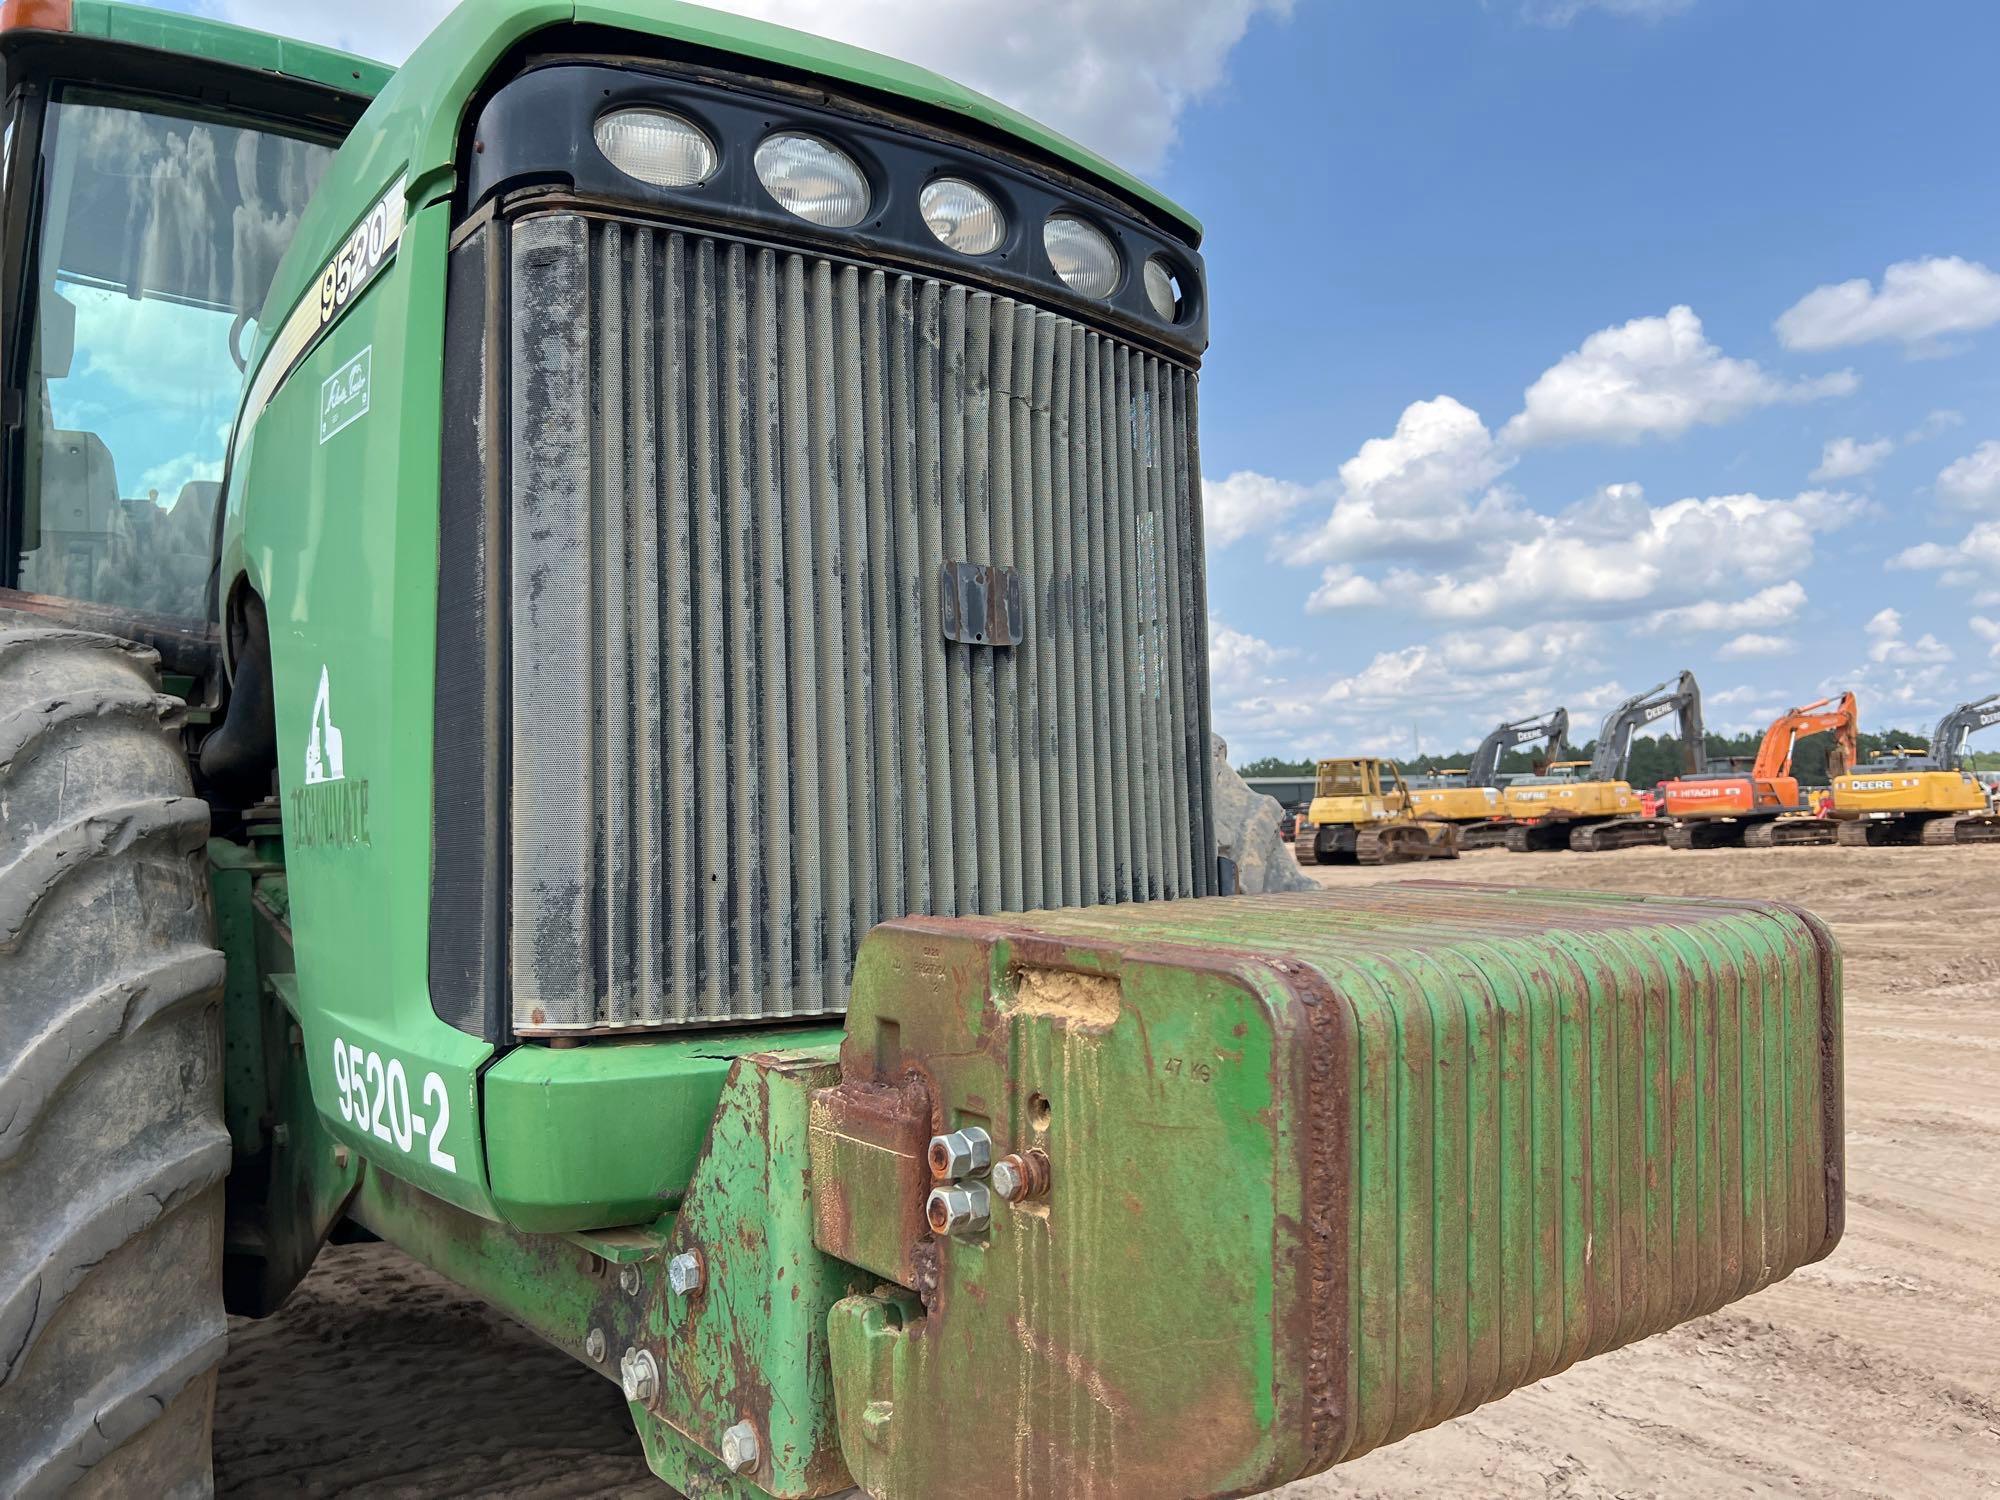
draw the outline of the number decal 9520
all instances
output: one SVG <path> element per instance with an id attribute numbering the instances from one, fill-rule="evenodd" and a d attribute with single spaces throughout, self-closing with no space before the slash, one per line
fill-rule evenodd
<path id="1" fill-rule="evenodd" d="M 450 1122 L 449 1094 L 440 1075 L 433 1071 L 424 1076 L 420 1101 L 427 1114 L 414 1112 L 407 1074 L 400 1059 L 388 1058 L 337 1037 L 332 1042 L 334 1072 L 341 1118 L 404 1152 L 411 1152 L 418 1137 L 423 1137 L 430 1164 L 445 1171 L 456 1173 L 456 1157 L 444 1147 Z"/>

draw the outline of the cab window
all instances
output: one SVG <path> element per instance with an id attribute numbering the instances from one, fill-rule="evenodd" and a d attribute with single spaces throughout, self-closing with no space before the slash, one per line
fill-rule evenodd
<path id="1" fill-rule="evenodd" d="M 49 104 L 42 136 L 43 182 L 22 408 L 26 430 L 12 533 L 19 543 L 0 584 L 144 613 L 196 617 L 204 611 L 223 461 L 243 382 L 241 361 L 276 265 L 333 153 L 330 146 L 228 121 L 68 88 Z"/>

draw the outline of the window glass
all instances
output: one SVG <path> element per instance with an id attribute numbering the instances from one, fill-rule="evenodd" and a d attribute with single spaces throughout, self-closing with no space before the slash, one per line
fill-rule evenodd
<path id="1" fill-rule="evenodd" d="M 204 607 L 222 465 L 243 379 L 239 364 L 275 267 L 333 152 L 328 146 L 191 115 L 177 115 L 72 90 L 50 105 L 44 132 L 46 183 L 39 243 L 34 334 L 25 396 L 30 413 L 18 565 L 19 588 L 158 614 L 193 616 Z"/>

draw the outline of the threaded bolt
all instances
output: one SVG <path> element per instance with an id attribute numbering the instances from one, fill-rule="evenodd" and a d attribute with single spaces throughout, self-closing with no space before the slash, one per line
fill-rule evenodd
<path id="1" fill-rule="evenodd" d="M 601 1364 L 604 1360 L 607 1350 L 607 1342 L 605 1332 L 600 1328 L 591 1328 L 587 1335 L 584 1349 L 591 1362 Z"/>
<path id="2" fill-rule="evenodd" d="M 628 1263 L 620 1268 L 620 1288 L 627 1295 L 638 1295 L 641 1283 L 641 1273 L 637 1264 Z"/>
<path id="3" fill-rule="evenodd" d="M 653 1354 L 647 1350 L 628 1348 L 621 1357 L 620 1370 L 620 1383 L 627 1401 L 650 1408 L 659 1391 L 659 1367 Z"/>
<path id="4" fill-rule="evenodd" d="M 761 1454 L 760 1443 L 755 1427 L 747 1421 L 740 1421 L 725 1430 L 721 1437 L 720 1456 L 726 1468 L 734 1474 L 745 1475 L 752 1473 L 759 1465 Z"/>
<path id="5" fill-rule="evenodd" d="M 691 1296 L 700 1291 L 704 1280 L 703 1266 L 699 1255 L 693 1252 L 683 1252 L 671 1257 L 667 1267 L 667 1278 L 669 1286 L 674 1295 L 681 1297 Z"/>

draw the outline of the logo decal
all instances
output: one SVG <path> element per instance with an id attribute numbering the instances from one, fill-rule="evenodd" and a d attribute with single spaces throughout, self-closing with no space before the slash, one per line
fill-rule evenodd
<path id="1" fill-rule="evenodd" d="M 372 344 L 356 355 L 323 381 L 320 403 L 319 427 L 321 444 L 369 412 L 372 369 Z"/>
<path id="2" fill-rule="evenodd" d="M 330 681 L 328 668 L 323 665 L 316 698 L 314 702 L 305 759 L 305 783 L 309 785 L 344 779 L 343 737 L 333 723 L 330 710 Z"/>

